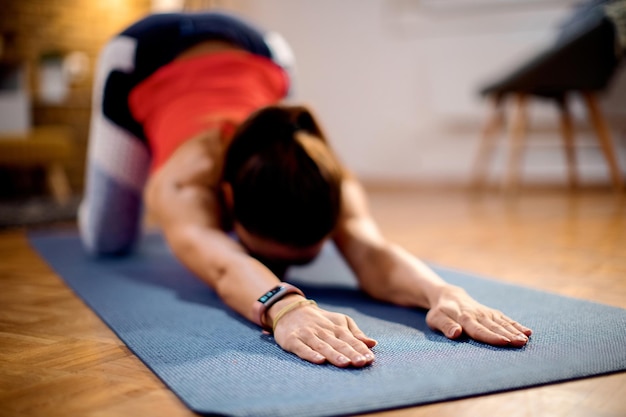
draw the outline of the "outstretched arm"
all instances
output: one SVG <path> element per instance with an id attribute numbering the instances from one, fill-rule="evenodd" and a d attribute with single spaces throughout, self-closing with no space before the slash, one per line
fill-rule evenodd
<path id="1" fill-rule="evenodd" d="M 485 306 L 475 301 L 461 288 L 447 284 L 430 268 L 421 261 L 399 246 L 389 242 L 383 237 L 368 210 L 365 195 L 360 184 L 353 178 L 349 177 L 344 181 L 342 214 L 335 237 L 335 241 L 340 251 L 357 276 L 363 290 L 375 298 L 403 306 L 429 309 L 426 319 L 429 326 L 452 339 L 458 338 L 464 332 L 469 336 L 479 341 L 498 346 L 522 346 L 526 344 L 531 331 L 498 311 Z"/>
<path id="2" fill-rule="evenodd" d="M 249 320 L 253 321 L 252 307 L 255 300 L 280 283 L 279 278 L 260 262 L 248 255 L 245 248 L 222 231 L 220 226 L 220 207 L 217 196 L 218 179 L 216 175 L 221 170 L 214 164 L 221 159 L 219 141 L 214 133 L 188 141 L 179 148 L 163 167 L 152 176 L 146 189 L 145 200 L 151 216 L 161 227 L 169 244 L 177 258 L 195 274 L 213 288 L 227 305 Z M 329 362 L 337 366 L 365 366 L 374 359 L 370 349 L 376 342 L 363 334 L 351 319 L 339 313 L 329 312 L 312 305 L 303 304 L 283 315 L 275 329 L 274 338 L 282 348 L 314 363 Z M 264 322 L 272 328 L 279 312 L 293 303 L 305 300 L 301 295 L 291 294 L 269 307 Z"/>
<path id="3" fill-rule="evenodd" d="M 251 312 L 249 308 L 255 298 L 277 283 L 277 279 L 259 263 L 247 256 L 243 248 L 220 229 L 219 205 L 216 194 L 217 183 L 214 179 L 216 154 L 220 151 L 214 134 L 188 141 L 179 148 L 163 167 L 153 174 L 149 181 L 144 194 L 144 199 L 149 215 L 161 228 L 175 256 L 197 276 L 208 283 L 226 303 L 246 318 L 251 319 Z M 246 278 L 255 276 L 254 280 Z"/>

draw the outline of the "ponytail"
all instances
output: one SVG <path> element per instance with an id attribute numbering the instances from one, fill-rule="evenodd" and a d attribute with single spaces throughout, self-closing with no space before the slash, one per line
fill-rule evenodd
<path id="1" fill-rule="evenodd" d="M 327 143 L 326 137 L 311 112 L 303 106 L 272 106 L 261 109 L 249 117 L 237 130 L 227 151 L 223 171 L 223 181 L 231 183 L 234 199 L 233 218 L 250 232 L 277 242 L 302 247 L 317 243 L 333 231 L 340 212 L 342 171 L 340 164 Z"/>

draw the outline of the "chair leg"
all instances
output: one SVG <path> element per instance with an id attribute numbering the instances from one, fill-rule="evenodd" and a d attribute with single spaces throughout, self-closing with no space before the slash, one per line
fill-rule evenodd
<path id="1" fill-rule="evenodd" d="M 58 163 L 52 163 L 47 168 L 47 180 L 48 186 L 57 202 L 63 204 L 67 202 L 71 195 L 71 190 L 67 176 L 63 167 Z"/>
<path id="2" fill-rule="evenodd" d="M 503 97 L 499 95 L 490 96 L 491 109 L 483 128 L 481 136 L 481 140 L 472 171 L 471 187 L 477 189 L 481 189 L 486 185 L 489 166 L 493 153 L 496 137 L 502 128 L 504 117 L 502 107 Z"/>
<path id="3" fill-rule="evenodd" d="M 569 108 L 567 95 L 557 102 L 560 108 L 560 126 L 562 137 L 564 144 L 564 149 L 566 158 L 568 175 L 568 180 L 569 186 L 573 188 L 578 187 L 579 183 L 578 174 L 576 168 L 576 158 L 574 144 L 574 132 L 572 118 Z"/>
<path id="4" fill-rule="evenodd" d="M 510 127 L 510 146 L 509 153 L 508 170 L 502 186 L 507 191 L 513 191 L 517 189 L 519 185 L 521 159 L 524 149 L 527 127 L 527 114 L 526 110 L 527 102 L 527 96 L 522 93 L 516 93 L 514 103 L 515 103 L 514 112 Z"/>
<path id="5" fill-rule="evenodd" d="M 615 151 L 613 145 L 609 128 L 598 104 L 597 98 L 595 94 L 591 92 L 584 92 L 583 95 L 591 121 L 601 146 L 603 153 L 608 165 L 613 185 L 617 192 L 623 190 L 624 182 L 618 164 Z"/>

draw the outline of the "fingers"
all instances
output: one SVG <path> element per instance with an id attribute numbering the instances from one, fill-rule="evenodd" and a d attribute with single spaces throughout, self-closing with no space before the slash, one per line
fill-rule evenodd
<path id="1" fill-rule="evenodd" d="M 479 341 L 498 346 L 502 346 L 523 347 L 528 341 L 528 336 L 520 329 L 516 325 L 517 323 L 498 312 L 493 310 L 475 312 L 474 314 L 464 313 L 459 317 L 459 321 L 466 333 L 471 337 Z"/>
<path id="2" fill-rule="evenodd" d="M 461 313 L 453 308 L 446 312 L 442 309 L 431 309 L 426 318 L 429 327 L 441 331 L 447 338 L 456 339 L 464 332 L 473 339 L 496 346 L 502 346 L 523 347 L 528 341 L 528 337 L 532 334 L 531 330 L 514 321 L 495 310 L 482 307 Z"/>
<path id="3" fill-rule="evenodd" d="M 351 332 L 356 338 L 364 343 L 368 348 L 372 348 L 378 344 L 376 340 L 368 337 L 360 330 L 355 322 L 351 317 L 345 316 L 346 320 L 347 320 L 348 328 Z"/>
<path id="4" fill-rule="evenodd" d="M 316 308 L 301 308 L 291 312 L 282 319 L 274 335 L 275 339 L 280 346 L 307 361 L 318 364 L 327 362 L 339 367 L 345 367 L 349 366 L 360 367 L 368 365 L 375 359 L 369 348 L 375 345 L 376 341 L 366 336 L 358 327 L 352 319 L 342 314 L 329 312 Z"/>
<path id="5" fill-rule="evenodd" d="M 435 330 L 441 331 L 444 335 L 450 339 L 455 339 L 461 336 L 463 329 L 460 324 L 444 313 L 440 311 L 436 310 L 430 310 L 426 317 L 426 321 L 429 327 Z"/>
<path id="6" fill-rule="evenodd" d="M 322 364 L 326 362 L 326 357 L 321 354 L 310 347 L 305 343 L 299 340 L 293 345 L 293 346 L 290 350 L 302 359 L 315 364 Z"/>
<path id="7" fill-rule="evenodd" d="M 347 366 L 362 367 L 368 365 L 374 360 L 374 356 L 364 343 L 357 339 L 353 338 L 352 344 L 341 339 L 327 331 L 322 331 L 319 335 L 311 333 L 297 340 L 287 349 L 301 358 L 310 362 L 318 364 L 328 362 L 338 367 L 349 367 Z"/>
<path id="8" fill-rule="evenodd" d="M 374 360 L 374 356 L 363 342 L 346 334 L 347 330 L 338 332 L 341 334 L 333 334 L 329 331 L 325 330 L 320 332 L 315 337 L 308 340 L 309 347 L 316 351 L 325 357 L 328 362 L 339 367 L 345 367 L 349 366 L 362 367 L 369 364 Z"/>
<path id="9" fill-rule="evenodd" d="M 516 322 L 511 320 L 512 324 L 515 328 L 523 333 L 527 336 L 531 336 L 532 334 L 532 330 Z"/>
<path id="10" fill-rule="evenodd" d="M 512 336 L 513 342 L 518 341 L 524 344 L 528 341 L 528 337 L 532 334 L 531 330 L 498 312 L 497 311 L 496 316 L 493 320 L 497 329 L 498 324 L 499 325 Z"/>

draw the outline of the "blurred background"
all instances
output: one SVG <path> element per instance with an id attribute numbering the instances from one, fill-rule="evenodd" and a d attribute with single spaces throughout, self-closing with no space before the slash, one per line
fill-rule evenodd
<path id="1" fill-rule="evenodd" d="M 467 189 L 488 107 L 479 89 L 518 67 L 539 50 L 552 43 L 561 25 L 579 2 L 570 0 L 99 0 L 0 0 L 0 228 L 73 218 L 84 184 L 85 159 L 91 107 L 91 85 L 99 51 L 109 38 L 148 13 L 184 10 L 220 9 L 234 11 L 261 26 L 281 33 L 293 48 L 297 61 L 295 99 L 310 104 L 320 117 L 341 159 L 367 184 L 378 185 Z M 521 171 L 526 184 L 567 186 L 566 167 L 559 130 L 558 111 L 550 102 L 534 101 L 528 107 L 531 132 Z M 610 184 L 610 177 L 582 104 L 575 98 L 572 103 L 580 178 L 583 185 Z M 626 76 L 621 66 L 599 101 L 608 122 L 620 165 L 626 167 Z M 497 178 L 505 168 L 506 156 L 503 146 L 496 149 L 492 177 Z"/>

